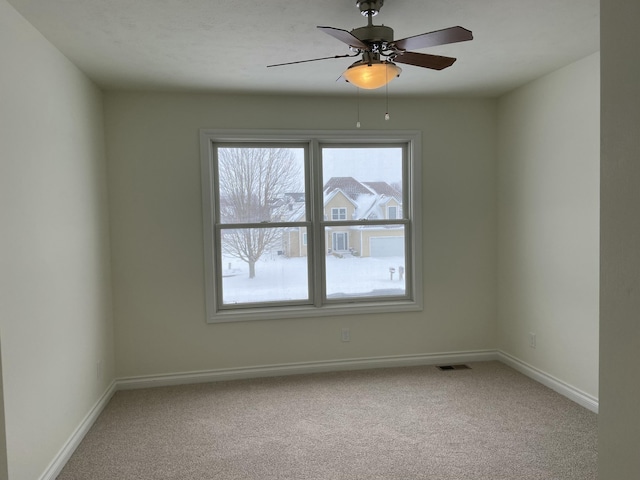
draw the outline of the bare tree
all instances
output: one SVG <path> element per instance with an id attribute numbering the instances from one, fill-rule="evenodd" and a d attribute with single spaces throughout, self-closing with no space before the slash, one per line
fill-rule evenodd
<path id="1" fill-rule="evenodd" d="M 245 224 L 266 223 L 273 220 L 274 212 L 285 193 L 299 191 L 302 187 L 302 165 L 295 157 L 291 149 L 281 148 L 218 148 L 218 164 L 220 219 L 222 224 Z M 240 259 L 249 265 L 249 278 L 255 278 L 255 265 L 259 258 L 269 249 L 274 247 L 281 234 L 280 228 L 266 227 L 222 229 L 222 250 L 226 255 Z"/>
<path id="2" fill-rule="evenodd" d="M 396 190 L 401 193 L 403 190 L 402 183 L 397 181 L 395 182 L 391 182 L 390 185 Z"/>

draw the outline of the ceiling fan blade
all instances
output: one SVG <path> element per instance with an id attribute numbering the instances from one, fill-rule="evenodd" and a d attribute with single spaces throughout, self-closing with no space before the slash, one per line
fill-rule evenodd
<path id="1" fill-rule="evenodd" d="M 472 40 L 473 38 L 472 32 L 459 26 L 444 29 L 410 37 L 394 41 L 393 44 L 397 49 L 404 50 L 408 50 L 417 49 L 440 45 Z"/>
<path id="2" fill-rule="evenodd" d="M 342 58 L 358 56 L 359 54 L 358 53 L 351 55 L 347 54 L 343 55 L 338 55 L 327 57 L 318 58 L 298 61 L 289 62 L 277 64 L 267 65 L 267 68 L 280 66 L 291 65 L 300 63 L 304 63 L 323 60 L 329 59 Z"/>
<path id="3" fill-rule="evenodd" d="M 393 62 L 412 65 L 437 70 L 441 70 L 450 66 L 456 61 L 456 58 L 411 52 L 401 52 L 393 58 Z"/>
<path id="4" fill-rule="evenodd" d="M 349 31 L 332 27 L 319 26 L 317 27 L 329 35 L 343 42 L 350 46 L 363 50 L 368 50 L 369 46 L 356 37 L 351 33 Z"/>

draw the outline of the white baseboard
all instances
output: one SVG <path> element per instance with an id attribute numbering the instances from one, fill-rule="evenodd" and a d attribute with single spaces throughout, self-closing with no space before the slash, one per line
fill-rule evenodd
<path id="1" fill-rule="evenodd" d="M 599 403 L 597 398 L 578 389 L 569 384 L 558 379 L 502 351 L 497 351 L 497 359 L 502 362 L 529 377 L 548 387 L 593 412 L 598 413 L 599 407 Z"/>
<path id="2" fill-rule="evenodd" d="M 84 437 L 95 422 L 117 389 L 116 381 L 113 381 L 94 405 L 78 426 L 39 479 L 40 480 L 55 480 L 62 470 L 65 465 Z"/>
<path id="3" fill-rule="evenodd" d="M 388 356 L 299 363 L 279 364 L 259 366 L 211 370 L 164 375 L 157 375 L 122 378 L 116 381 L 118 390 L 134 389 L 220 381 L 252 378 L 351 370 L 442 364 L 497 360 L 497 353 L 494 349 L 481 351 L 456 352 L 433 354 Z"/>

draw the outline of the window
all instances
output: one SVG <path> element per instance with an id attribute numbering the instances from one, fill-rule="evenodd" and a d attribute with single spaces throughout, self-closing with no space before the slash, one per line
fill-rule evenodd
<path id="1" fill-rule="evenodd" d="M 346 215 L 347 209 L 345 208 L 332 208 L 331 211 L 331 219 L 334 220 L 346 220 Z"/>
<path id="2" fill-rule="evenodd" d="M 214 322 L 322 315 L 418 310 L 422 308 L 420 245 L 419 183 L 420 173 L 420 138 L 417 132 L 241 132 L 201 130 L 207 322 Z"/>

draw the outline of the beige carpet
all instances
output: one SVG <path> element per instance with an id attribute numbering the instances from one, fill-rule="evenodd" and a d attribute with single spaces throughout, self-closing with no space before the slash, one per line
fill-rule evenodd
<path id="1" fill-rule="evenodd" d="M 597 476 L 596 431 L 597 415 L 498 362 L 471 363 L 471 370 L 441 371 L 431 366 L 305 375 L 117 392 L 57 479 L 60 480 L 233 479 L 254 480 L 289 479 L 357 480 L 387 479 L 474 480 L 595 480 Z"/>

